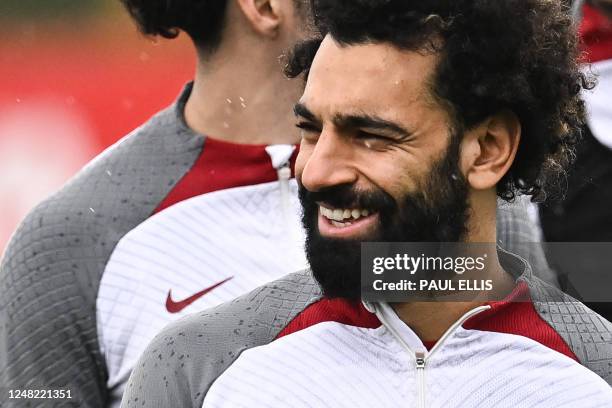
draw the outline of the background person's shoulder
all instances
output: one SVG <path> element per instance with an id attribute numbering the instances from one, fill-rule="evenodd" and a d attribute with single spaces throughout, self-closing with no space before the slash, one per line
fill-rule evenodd
<path id="1" fill-rule="evenodd" d="M 0 264 L 0 383 L 17 389 L 32 383 L 46 388 L 70 386 L 76 399 L 89 406 L 95 406 L 106 398 L 105 369 L 96 334 L 96 296 L 105 266 L 117 242 L 129 231 L 148 217 L 187 171 L 201 152 L 203 138 L 179 131 L 174 126 L 170 110 L 165 110 L 89 163 L 57 192 L 35 207 L 22 222 L 9 243 Z"/>
<path id="2" fill-rule="evenodd" d="M 1 269 L 32 268 L 47 269 L 58 260 L 69 262 L 83 257 L 99 261 L 107 258 L 115 244 L 122 236 L 149 216 L 188 170 L 201 152 L 203 139 L 183 130 L 176 122 L 173 107 L 159 113 L 87 164 L 58 191 L 35 207 L 24 219 L 8 244 Z"/>

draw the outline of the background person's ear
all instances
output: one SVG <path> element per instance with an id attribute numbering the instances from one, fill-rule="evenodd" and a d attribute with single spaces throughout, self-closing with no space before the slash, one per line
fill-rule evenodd
<path id="1" fill-rule="evenodd" d="M 261 35 L 271 38 L 275 38 L 278 34 L 280 26 L 284 17 L 283 14 L 285 11 L 281 3 L 288 0 L 237 0 L 239 7 L 255 32 Z"/>
<path id="2" fill-rule="evenodd" d="M 488 118 L 481 124 L 466 133 L 462 147 L 462 166 L 465 172 L 468 183 L 474 190 L 486 190 L 494 187 L 509 170 L 516 156 L 521 136 L 521 125 L 517 116 L 512 111 L 502 111 Z"/>

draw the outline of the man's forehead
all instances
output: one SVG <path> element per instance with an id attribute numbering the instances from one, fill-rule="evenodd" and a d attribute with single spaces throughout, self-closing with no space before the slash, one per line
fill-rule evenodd
<path id="1" fill-rule="evenodd" d="M 429 83 L 438 60 L 437 55 L 420 53 L 413 51 L 401 50 L 390 44 L 384 43 L 371 43 L 346 45 L 340 44 L 328 35 L 321 44 L 312 64 L 301 103 L 314 111 L 327 110 L 332 106 L 355 112 L 362 111 L 377 111 L 381 113 L 408 107 L 417 103 L 425 103 L 431 100 Z M 326 112 L 316 112 L 322 114 Z"/>

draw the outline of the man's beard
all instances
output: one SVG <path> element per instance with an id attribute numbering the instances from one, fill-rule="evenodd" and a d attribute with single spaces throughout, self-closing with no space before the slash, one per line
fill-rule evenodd
<path id="1" fill-rule="evenodd" d="M 325 296 L 359 299 L 361 295 L 360 269 L 361 265 L 361 240 L 334 239 L 321 236 L 318 230 L 319 201 L 335 208 L 359 208 L 379 213 L 379 225 L 375 234 L 367 237 L 367 242 L 458 242 L 467 232 L 468 210 L 468 184 L 458 167 L 460 136 L 452 135 L 447 151 L 441 159 L 434 163 L 430 172 L 417 186 L 417 191 L 405 195 L 398 204 L 395 199 L 383 190 L 363 191 L 356 190 L 350 185 L 340 185 L 312 193 L 299 184 L 299 196 L 303 209 L 302 222 L 306 232 L 306 254 L 314 276 L 320 285 Z"/>

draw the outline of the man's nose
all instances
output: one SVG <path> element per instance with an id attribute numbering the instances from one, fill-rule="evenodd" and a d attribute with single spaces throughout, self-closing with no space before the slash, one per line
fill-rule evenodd
<path id="1" fill-rule="evenodd" d="M 305 188 L 311 191 L 319 191 L 329 187 L 345 184 L 352 184 L 356 182 L 358 177 L 353 161 L 353 147 L 349 139 L 332 132 L 322 132 L 305 165 L 301 177 L 301 182 Z"/>

